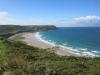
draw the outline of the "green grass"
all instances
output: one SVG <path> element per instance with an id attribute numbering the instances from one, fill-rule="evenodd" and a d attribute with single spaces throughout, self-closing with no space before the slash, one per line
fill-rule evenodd
<path id="1" fill-rule="evenodd" d="M 40 49 L 33 47 L 27 45 L 21 42 L 16 41 L 0 40 L 0 75 L 100 75 L 100 58 L 90 58 L 74 57 L 70 57 L 64 56 L 62 57 L 57 55 L 53 53 L 48 49 L 47 50 L 45 49 Z"/>

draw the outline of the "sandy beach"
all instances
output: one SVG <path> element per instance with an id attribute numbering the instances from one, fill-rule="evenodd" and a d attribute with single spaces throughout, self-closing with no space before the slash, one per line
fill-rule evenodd
<path id="1" fill-rule="evenodd" d="M 50 48 L 54 47 L 48 44 L 43 42 L 36 37 L 36 33 L 25 33 L 21 36 L 25 38 L 21 41 L 23 41 L 27 43 L 27 44 L 33 46 L 38 47 L 43 49 Z"/>
<path id="2" fill-rule="evenodd" d="M 42 41 L 38 38 L 36 37 L 36 33 L 26 32 L 22 33 L 16 34 L 15 35 L 9 38 L 9 39 L 13 40 L 18 37 L 21 37 L 20 41 L 24 42 L 28 45 L 40 48 L 45 49 L 49 48 L 50 49 L 55 53 L 58 55 L 63 56 L 78 56 L 74 53 L 72 51 L 71 53 L 69 49 L 69 52 L 67 49 L 66 51 L 60 48 L 54 47 L 54 46 L 49 44 Z"/>

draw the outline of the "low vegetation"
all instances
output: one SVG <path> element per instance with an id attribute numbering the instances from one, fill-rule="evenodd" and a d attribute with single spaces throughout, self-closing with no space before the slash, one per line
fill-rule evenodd
<path id="1" fill-rule="evenodd" d="M 14 32 L 12 33 L 17 32 L 21 32 L 34 31 L 44 31 L 53 30 L 57 28 L 53 25 L 40 25 L 42 26 L 36 25 L 29 25 L 25 26 L 15 25 L 0 25 L 0 34 L 2 32 L 3 33 Z"/>
<path id="2" fill-rule="evenodd" d="M 0 75 L 100 75 L 100 58 L 93 58 L 95 59 L 90 58 L 74 57 L 63 57 L 56 55 L 53 53 L 48 49 L 40 49 L 26 45 L 26 44 L 16 41 L 0 40 Z"/>
<path id="3" fill-rule="evenodd" d="M 12 35 L 23 32 L 31 32 L 44 31 L 53 30 L 58 29 L 54 26 L 52 25 L 44 25 L 40 26 L 34 25 L 25 26 L 15 25 L 0 25 L 0 38 L 3 38 L 1 37 L 6 38 L 7 38 L 11 36 Z"/>

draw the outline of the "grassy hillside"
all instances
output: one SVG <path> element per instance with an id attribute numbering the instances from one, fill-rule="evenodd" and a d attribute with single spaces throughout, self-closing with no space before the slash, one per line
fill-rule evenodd
<path id="1" fill-rule="evenodd" d="M 56 27 L 52 25 L 42 25 L 40 26 L 34 25 L 22 26 L 18 25 L 0 25 L 0 32 L 3 33 L 1 32 L 5 33 L 3 32 L 9 33 L 7 32 L 12 32 L 25 31 L 44 31 L 56 29 Z"/>
<path id="2" fill-rule="evenodd" d="M 94 58 L 96 59 L 89 58 L 73 57 L 63 57 L 56 55 L 48 49 L 47 50 L 43 49 L 39 49 L 34 47 L 28 46 L 26 44 L 19 42 L 15 41 L 1 40 L 0 41 L 0 75 L 100 75 L 100 58 Z"/>
<path id="3" fill-rule="evenodd" d="M 57 29 L 55 26 L 51 25 L 43 25 L 39 26 L 33 25 L 24 26 L 16 25 L 0 25 L 0 38 L 4 37 L 2 38 L 8 38 L 8 37 L 17 33 L 26 32 L 31 32 L 44 31 L 52 30 Z"/>

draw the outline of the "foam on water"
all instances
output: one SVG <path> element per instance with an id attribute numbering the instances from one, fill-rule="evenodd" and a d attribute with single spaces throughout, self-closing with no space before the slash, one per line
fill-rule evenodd
<path id="1" fill-rule="evenodd" d="M 99 51 L 94 51 L 96 50 L 92 51 L 94 53 L 100 53 Z"/>
<path id="2" fill-rule="evenodd" d="M 74 49 L 76 48 L 65 46 L 68 44 L 63 43 L 62 45 L 58 44 L 55 42 L 51 40 L 45 40 L 41 34 L 40 35 L 38 31 L 36 34 L 37 39 L 39 39 L 39 40 L 52 46 L 53 47 L 58 47 L 64 50 L 78 55 L 78 56 L 82 56 L 95 57 L 100 57 L 100 56 L 96 54 L 100 52 L 96 51 L 91 51 L 91 52 L 87 50 L 89 49 L 85 48 L 80 48 Z"/>
<path id="3" fill-rule="evenodd" d="M 36 32 L 36 35 L 35 35 L 37 38 L 38 39 L 41 41 L 50 45 L 53 47 L 55 46 L 55 43 L 50 40 L 48 41 L 44 40 L 40 34 L 38 33 L 40 32 Z"/>

